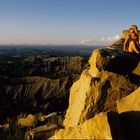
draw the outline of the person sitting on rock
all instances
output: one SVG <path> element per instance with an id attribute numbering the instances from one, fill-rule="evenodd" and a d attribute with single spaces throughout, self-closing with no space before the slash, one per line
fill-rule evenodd
<path id="1" fill-rule="evenodd" d="M 135 25 L 131 25 L 131 27 L 129 29 L 129 34 L 126 38 L 124 44 L 124 49 L 123 47 L 124 51 L 128 52 L 133 53 L 133 52 L 139 54 L 140 52 L 140 34 L 138 32 L 138 27 Z"/>

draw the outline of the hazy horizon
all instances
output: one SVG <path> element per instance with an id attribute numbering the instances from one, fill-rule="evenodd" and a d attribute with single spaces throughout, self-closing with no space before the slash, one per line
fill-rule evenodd
<path id="1" fill-rule="evenodd" d="M 8 43 L 10 44 L 6 43 L 8 44 L 0 44 L 0 46 L 84 46 L 95 47 L 99 47 L 104 46 L 102 47 L 108 46 L 113 44 L 103 45 L 96 45 L 92 44 L 94 45 L 90 44 L 40 44 L 42 43 L 38 44 L 28 44 L 24 43 L 22 44 L 18 44 L 14 43 L 16 44 Z"/>

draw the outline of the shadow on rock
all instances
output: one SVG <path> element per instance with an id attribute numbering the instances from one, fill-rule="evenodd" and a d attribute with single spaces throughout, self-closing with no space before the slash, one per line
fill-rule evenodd
<path id="1" fill-rule="evenodd" d="M 132 111 L 128 112 L 122 113 L 120 115 L 120 120 L 121 126 L 124 132 L 125 136 L 126 139 L 129 140 L 136 139 L 134 140 L 139 139 L 140 139 L 140 111 Z"/>
<path id="2" fill-rule="evenodd" d="M 133 83 L 139 86 L 140 86 L 140 76 L 132 73 L 129 75 L 129 80 Z"/>
<path id="3" fill-rule="evenodd" d="M 109 123 L 112 136 L 113 140 L 125 140 L 124 137 L 123 131 L 120 126 L 120 122 L 119 115 L 117 112 L 111 112 L 113 111 L 107 113 L 108 119 L 108 123 Z"/>
<path id="4" fill-rule="evenodd" d="M 135 140 L 140 138 L 140 111 L 129 111 L 131 112 L 126 112 L 119 114 L 115 112 L 108 112 L 108 121 L 110 126 L 111 132 L 113 139 L 114 140 Z"/>
<path id="5" fill-rule="evenodd" d="M 130 74 L 137 66 L 139 61 L 137 60 L 134 61 L 132 58 L 126 57 L 119 57 L 121 58 L 117 57 L 112 59 L 111 59 L 109 63 L 106 65 L 105 70 L 120 74 L 125 75 Z"/>

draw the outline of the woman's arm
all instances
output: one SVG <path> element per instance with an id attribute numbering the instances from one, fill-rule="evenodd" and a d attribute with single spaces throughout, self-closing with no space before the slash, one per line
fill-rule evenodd
<path id="1" fill-rule="evenodd" d="M 140 33 L 138 36 L 139 42 L 139 47 L 140 45 Z"/>
<path id="2" fill-rule="evenodd" d="M 124 51 L 127 51 L 126 47 L 128 43 L 130 35 L 128 35 L 125 40 L 123 48 Z"/>

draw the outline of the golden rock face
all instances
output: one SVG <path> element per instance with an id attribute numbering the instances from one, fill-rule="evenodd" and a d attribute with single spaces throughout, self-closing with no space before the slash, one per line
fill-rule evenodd
<path id="1" fill-rule="evenodd" d="M 120 113 L 127 112 L 131 110 L 135 110 L 140 111 L 139 101 L 135 102 L 139 97 L 140 92 L 138 88 L 140 84 L 140 80 L 135 81 L 135 78 L 140 74 L 138 70 L 138 74 L 133 77 L 133 73 L 139 61 L 132 56 L 121 51 L 113 49 L 105 49 L 98 49 L 94 51 L 89 60 L 90 67 L 84 70 L 81 75 L 79 80 L 75 82 L 71 88 L 69 102 L 69 106 L 67 110 L 63 124 L 64 124 L 65 129 L 61 129 L 57 132 L 55 134 L 51 139 L 113 139 L 115 133 L 115 137 L 123 138 L 120 133 L 122 132 L 120 125 L 122 125 L 119 121 Z M 111 120 L 107 113 L 112 112 L 112 111 L 117 113 L 117 115 L 111 115 Z M 114 129 L 114 128 L 117 123 L 119 131 Z M 128 62 L 132 62 L 131 67 L 128 66 Z M 117 117 L 119 119 L 113 119 Z"/>
<path id="2" fill-rule="evenodd" d="M 91 90 L 90 84 L 91 80 L 92 77 L 89 75 L 87 71 L 84 71 L 81 75 L 80 79 L 78 80 L 80 81 L 75 82 L 71 89 L 69 104 L 69 109 L 67 111 L 67 115 L 65 117 L 64 123 L 65 127 L 70 127 L 75 126 L 79 124 L 80 118 L 81 117 L 83 113 L 82 113 L 84 110 L 86 99 L 88 94 L 90 94 Z"/>
<path id="3" fill-rule="evenodd" d="M 121 113 L 129 111 L 140 111 L 140 99 L 139 101 L 140 97 L 140 88 L 139 88 L 133 92 L 129 95 L 123 98 L 119 101 L 118 101 L 117 105 L 117 109 L 119 113 Z"/>
<path id="4" fill-rule="evenodd" d="M 53 137 L 51 138 L 58 139 L 112 139 L 112 138 L 111 134 L 110 129 L 107 118 L 107 114 L 105 113 L 101 113 L 97 115 L 93 118 L 86 121 L 82 124 L 74 127 L 70 127 L 65 129 L 58 130 L 60 131 Z"/>
<path id="5" fill-rule="evenodd" d="M 136 75 L 140 76 L 140 61 L 137 66 L 133 71 L 132 73 Z"/>

